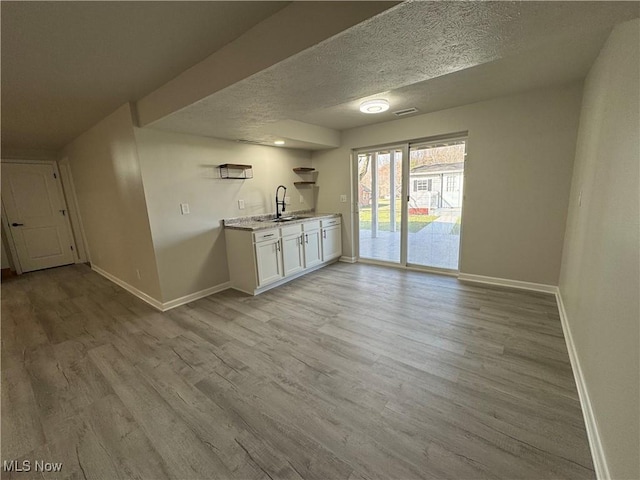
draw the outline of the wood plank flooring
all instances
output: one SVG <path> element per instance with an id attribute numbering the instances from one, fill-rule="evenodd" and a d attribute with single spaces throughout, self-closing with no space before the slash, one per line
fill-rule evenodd
<path id="1" fill-rule="evenodd" d="M 64 463 L 62 473 L 3 473 L 1 478 L 280 479 L 552 479 L 595 479 L 582 415 L 553 296 L 463 284 L 452 278 L 366 265 L 335 264 L 254 298 L 229 290 L 161 314 L 81 264 L 27 274 L 2 283 L 2 460 L 41 460 Z"/>

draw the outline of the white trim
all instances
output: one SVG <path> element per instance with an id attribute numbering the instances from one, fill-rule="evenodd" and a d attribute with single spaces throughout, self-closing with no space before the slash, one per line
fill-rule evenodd
<path id="1" fill-rule="evenodd" d="M 340 262 L 349 263 L 354 264 L 352 263 L 356 263 L 357 259 L 357 257 L 353 257 L 341 256 L 339 259 Z"/>
<path id="2" fill-rule="evenodd" d="M 595 470 L 596 476 L 599 480 L 607 480 L 611 478 L 606 458 L 600 437 L 595 416 L 591 404 L 586 383 L 584 377 L 573 339 L 566 312 L 559 288 L 556 287 L 555 294 L 564 336 L 579 397 Z"/>
<path id="3" fill-rule="evenodd" d="M 163 304 L 159 301 L 145 293 L 132 286 L 115 276 L 92 264 L 91 269 L 119 286 L 126 290 L 130 293 L 144 301 L 158 310 L 163 311 Z"/>
<path id="4" fill-rule="evenodd" d="M 359 263 L 387 267 L 401 270 L 418 272 L 430 274 L 434 274 L 454 277 L 458 277 L 458 271 L 454 270 L 423 266 L 412 264 L 402 265 L 401 263 L 384 261 L 366 258 L 357 258 L 357 263 Z"/>
<path id="5" fill-rule="evenodd" d="M 179 306 L 208 296 L 231 288 L 231 282 L 225 282 L 223 283 L 203 290 L 166 302 L 162 303 L 162 311 L 166 311 Z"/>
<path id="6" fill-rule="evenodd" d="M 461 281 L 508 287 L 513 288 L 532 291 L 555 294 L 557 290 L 557 286 L 551 285 L 528 282 L 494 277 L 463 273 L 459 273 L 457 278 Z"/>
<path id="7" fill-rule="evenodd" d="M 94 265 L 91 265 L 92 270 L 113 282 L 158 310 L 164 312 L 179 306 L 231 288 L 229 282 L 224 283 L 163 303 L 123 281 L 111 274 Z"/>

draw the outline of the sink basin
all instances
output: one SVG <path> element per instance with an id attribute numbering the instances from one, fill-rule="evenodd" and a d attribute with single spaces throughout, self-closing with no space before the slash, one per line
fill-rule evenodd
<path id="1" fill-rule="evenodd" d="M 296 220 L 300 217 L 294 216 L 289 216 L 285 217 L 281 217 L 277 219 L 273 220 L 274 221 L 279 223 L 283 222 L 294 221 L 292 220 Z"/>

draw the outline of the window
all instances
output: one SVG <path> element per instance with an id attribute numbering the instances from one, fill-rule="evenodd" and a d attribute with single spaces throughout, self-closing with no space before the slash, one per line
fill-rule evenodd
<path id="1" fill-rule="evenodd" d="M 451 192 L 459 190 L 459 180 L 458 182 L 459 177 L 457 175 L 455 176 L 447 176 L 446 179 L 446 190 L 447 192 Z"/>
<path id="2" fill-rule="evenodd" d="M 414 191 L 432 191 L 432 179 L 420 179 L 418 180 L 414 180 Z"/>

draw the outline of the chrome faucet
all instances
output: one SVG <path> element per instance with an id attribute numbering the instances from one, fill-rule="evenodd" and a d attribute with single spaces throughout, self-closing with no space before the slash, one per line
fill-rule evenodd
<path id="1" fill-rule="evenodd" d="M 277 188 L 276 193 L 276 219 L 278 219 L 282 216 L 282 212 L 286 211 L 285 210 L 286 190 L 287 190 L 285 186 L 281 185 L 280 184 Z M 278 197 L 278 196 L 280 189 L 284 189 L 284 193 L 281 202 Z M 280 211 L 280 207 L 282 208 Z"/>

